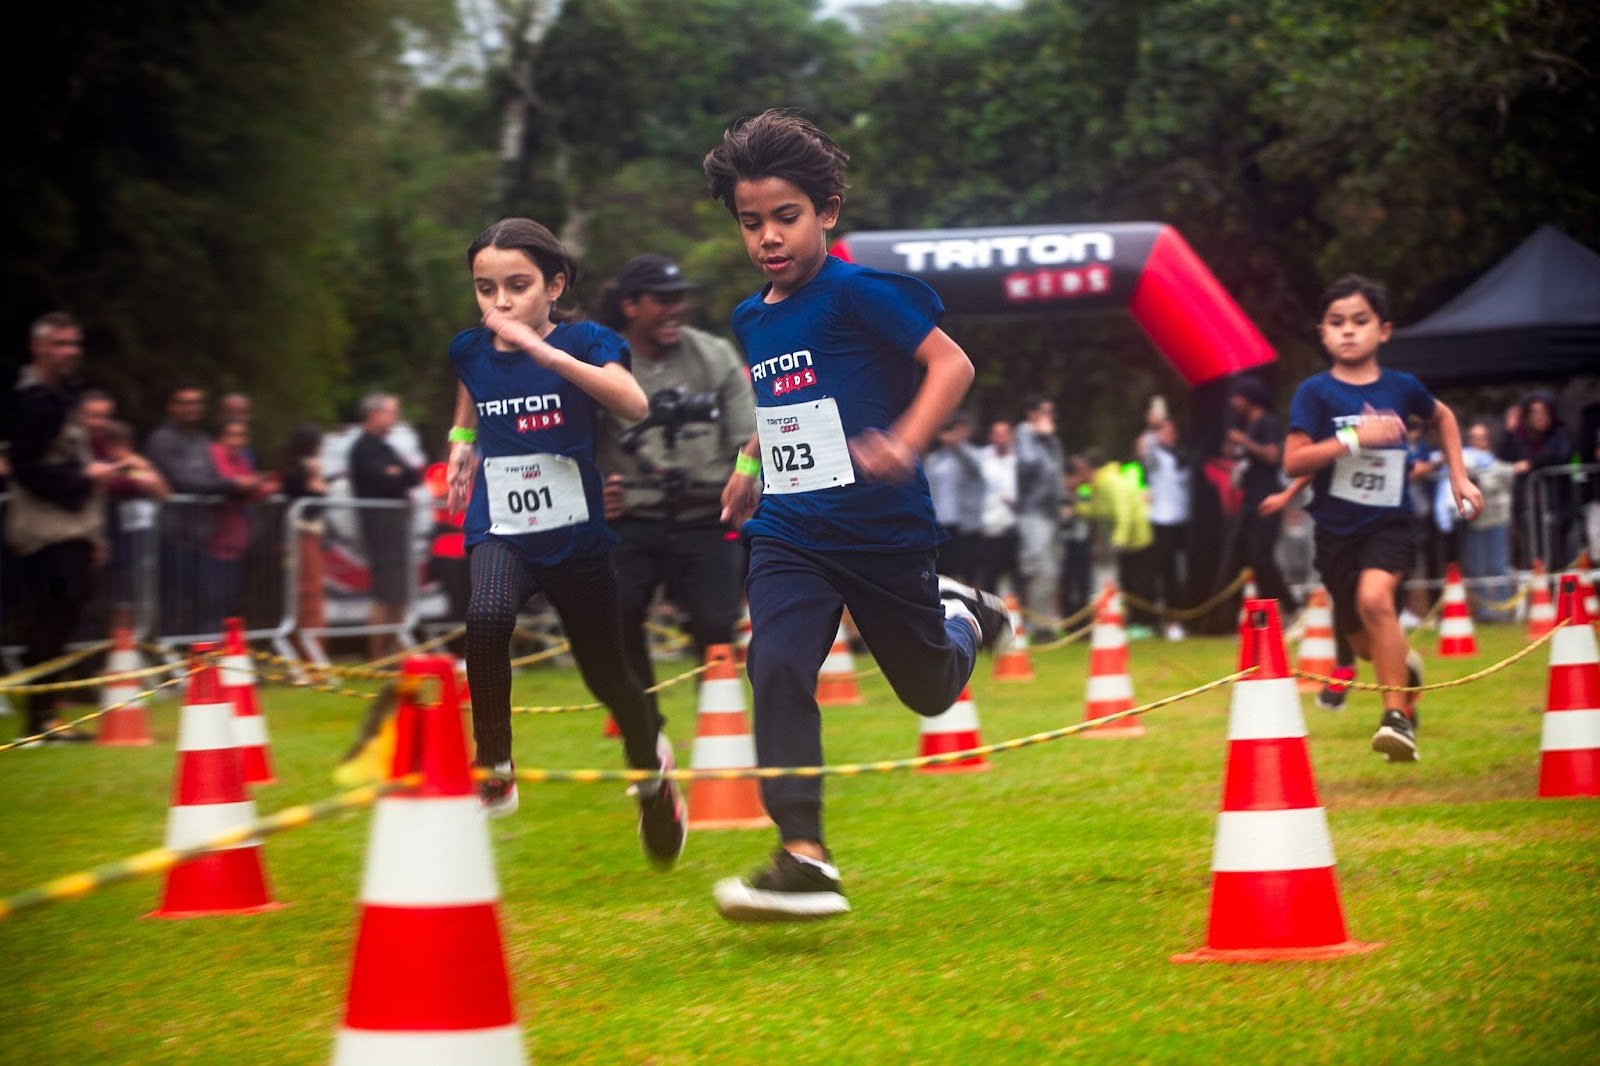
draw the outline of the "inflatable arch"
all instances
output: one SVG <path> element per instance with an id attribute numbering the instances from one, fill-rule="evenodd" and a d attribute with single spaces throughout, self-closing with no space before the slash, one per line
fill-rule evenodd
<path id="1" fill-rule="evenodd" d="M 1061 225 L 851 233 L 833 244 L 831 253 L 850 262 L 918 277 L 936 290 L 951 316 L 1031 317 L 1081 311 L 1126 309 L 1192 389 L 1275 361 L 1273 349 L 1174 228 L 1162 223 L 1120 223 L 1100 225 Z"/>

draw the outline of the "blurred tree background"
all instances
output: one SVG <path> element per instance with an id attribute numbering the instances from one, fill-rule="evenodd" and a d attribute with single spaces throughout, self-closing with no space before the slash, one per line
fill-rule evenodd
<path id="1" fill-rule="evenodd" d="M 469 240 L 494 218 L 517 212 L 545 221 L 582 255 L 581 300 L 633 253 L 665 250 L 705 285 L 703 318 L 715 330 L 757 282 L 724 209 L 706 199 L 698 163 L 731 120 L 775 104 L 802 107 L 853 155 L 852 192 L 840 230 L 1154 219 L 1176 225 L 1280 353 L 1286 383 L 1321 365 L 1311 342 L 1311 304 L 1327 279 L 1353 269 L 1387 281 L 1401 324 L 1429 313 L 1546 221 L 1600 247 L 1600 9 L 1590 0 L 1255 0 L 1027 0 L 1015 5 L 889 2 L 822 19 L 818 0 L 152 0 L 136 5 L 91 0 L 66 7 L 30 5 L 12 16 L 0 69 L 6 108 L 3 322 L 8 380 L 26 357 L 26 324 L 44 310 L 70 308 L 89 326 L 87 380 L 111 388 L 141 432 L 159 420 L 166 390 L 181 378 L 254 395 L 268 449 L 297 421 L 346 419 L 365 390 L 393 389 L 434 442 L 449 416 L 448 338 L 477 319 L 461 256 Z M 1129 321 L 1110 315 L 1039 326 L 949 323 L 981 367 L 972 405 L 981 418 L 1013 417 L 1020 392 L 1037 387 L 1059 398 L 1068 445 L 1127 446 L 1144 398 L 1160 390 L 1183 409 L 1183 386 Z"/>

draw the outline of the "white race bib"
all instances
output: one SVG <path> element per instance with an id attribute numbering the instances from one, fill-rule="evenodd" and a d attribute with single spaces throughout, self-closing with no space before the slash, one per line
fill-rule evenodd
<path id="1" fill-rule="evenodd" d="M 1369 507 L 1390 508 L 1400 506 L 1405 485 L 1405 451 L 1397 449 L 1364 450 L 1356 455 L 1343 455 L 1335 463 L 1330 480 L 1330 493 L 1333 497 Z"/>
<path id="2" fill-rule="evenodd" d="M 489 508 L 491 534 L 516 535 L 547 531 L 586 522 L 590 516 L 577 460 L 546 453 L 513 457 L 486 457 L 482 463 Z"/>
<path id="3" fill-rule="evenodd" d="M 758 434 L 762 450 L 764 489 L 769 494 L 801 493 L 852 484 L 855 477 L 836 399 L 829 398 L 771 408 L 757 408 Z"/>

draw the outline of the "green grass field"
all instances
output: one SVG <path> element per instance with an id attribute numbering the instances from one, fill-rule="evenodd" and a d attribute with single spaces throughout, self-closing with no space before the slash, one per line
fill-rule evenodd
<path id="1" fill-rule="evenodd" d="M 855 911 L 827 925 L 735 928 L 717 917 L 708 894 L 715 879 L 759 865 L 775 842 L 769 830 L 695 833 L 673 873 L 650 871 L 637 848 L 632 804 L 619 785 L 523 785 L 521 813 L 492 827 L 512 985 L 530 1057 L 548 1063 L 1053 1061 L 1600 1062 L 1600 801 L 1535 799 L 1548 655 L 1543 650 L 1491 678 L 1424 697 L 1420 764 L 1389 765 L 1368 750 L 1377 698 L 1358 692 L 1342 715 L 1306 707 L 1314 768 L 1332 832 L 1350 935 L 1387 947 L 1337 962 L 1176 966 L 1168 958 L 1203 944 L 1210 890 L 1209 862 L 1225 757 L 1226 689 L 1148 714 L 1143 739 L 1067 739 L 994 757 L 986 774 L 895 773 L 829 780 L 828 831 Z M 262 853 L 282 909 L 268 914 L 171 922 L 140 918 L 157 901 L 159 878 L 126 883 L 0 921 L 1 1059 L 3 1063 L 327 1062 L 344 1004 L 369 816 L 357 811 L 267 839 Z M 178 707 L 169 699 L 152 707 L 153 748 L 56 748 L 0 752 L 0 896 L 162 843 Z M 347 697 L 274 686 L 262 692 L 280 782 L 255 793 L 262 814 L 336 793 L 329 775 L 365 705 Z M 972 687 L 986 742 L 1057 728 L 1082 719 L 1087 649 L 1077 646 L 1036 655 L 1033 683 L 994 683 L 984 661 Z M 914 756 L 918 722 L 871 676 L 862 706 L 824 711 L 831 762 Z M 515 719 L 518 766 L 615 767 L 620 756 L 595 712 Z M 1229 673 L 1238 653 L 1231 639 L 1132 645 L 1135 697 L 1147 701 Z M 587 701 L 574 670 L 543 666 L 520 676 L 517 703 L 564 704 Z M 1428 664 L 1434 682 L 1501 660 L 1522 644 L 1517 630 L 1480 627 L 1478 659 Z M 684 763 L 695 725 L 693 686 L 674 686 L 663 700 Z"/>

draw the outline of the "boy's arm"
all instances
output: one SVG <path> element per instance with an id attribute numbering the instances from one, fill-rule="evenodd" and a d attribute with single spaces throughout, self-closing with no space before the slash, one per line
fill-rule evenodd
<path id="1" fill-rule="evenodd" d="M 740 449 L 736 457 L 736 466 L 724 487 L 721 498 L 722 508 L 720 517 L 724 523 L 735 528 L 742 526 L 753 514 L 759 501 L 762 489 L 759 435 L 753 435 Z"/>
<path id="2" fill-rule="evenodd" d="M 1283 510 L 1312 480 L 1309 475 L 1303 475 L 1293 479 L 1282 491 L 1266 496 L 1258 506 L 1258 513 L 1263 516 L 1270 516 Z"/>
<path id="3" fill-rule="evenodd" d="M 934 328 L 917 348 L 913 357 L 926 368 L 926 377 L 911 402 L 886 432 L 869 430 L 850 440 L 850 450 L 856 466 L 870 479 L 896 482 L 905 480 L 914 472 L 918 457 L 929 445 L 963 400 L 974 377 L 973 367 L 964 350 L 939 328 Z"/>
<path id="4" fill-rule="evenodd" d="M 1283 472 L 1292 478 L 1313 474 L 1335 462 L 1343 454 L 1354 454 L 1363 448 L 1374 446 L 1392 446 L 1404 440 L 1405 428 L 1403 420 L 1392 411 L 1377 412 L 1368 406 L 1356 425 L 1343 427 L 1332 436 L 1314 443 L 1303 429 L 1292 429 L 1285 440 Z M 1459 462 L 1459 433 L 1457 433 L 1457 453 Z"/>
<path id="5" fill-rule="evenodd" d="M 1431 421 L 1437 430 L 1449 472 L 1451 488 L 1458 510 L 1462 517 L 1469 518 L 1482 511 L 1483 503 L 1481 490 L 1468 477 L 1464 465 L 1459 425 L 1451 409 L 1441 401 L 1436 400 Z"/>

